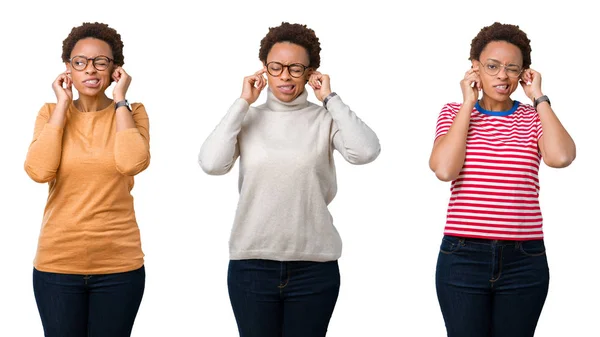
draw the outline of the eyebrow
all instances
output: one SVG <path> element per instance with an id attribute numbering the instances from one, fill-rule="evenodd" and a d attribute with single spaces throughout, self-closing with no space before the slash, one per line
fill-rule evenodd
<path id="1" fill-rule="evenodd" d="M 499 60 L 494 59 L 490 58 L 486 59 L 489 61 L 491 61 L 502 64 Z M 509 63 L 508 66 L 515 66 L 522 67 L 521 65 L 513 63 Z"/>
<path id="2" fill-rule="evenodd" d="M 279 63 L 283 65 L 303 65 L 303 66 L 305 65 L 301 62 L 295 62 L 289 63 L 287 64 L 280 61 L 277 61 L 274 60 L 267 62 L 267 64 L 270 63 L 274 62 Z"/>

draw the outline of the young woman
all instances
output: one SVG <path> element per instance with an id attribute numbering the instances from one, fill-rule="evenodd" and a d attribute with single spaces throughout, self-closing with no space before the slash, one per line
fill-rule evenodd
<path id="1" fill-rule="evenodd" d="M 430 159 L 430 167 L 441 181 L 452 181 L 447 219 L 437 265 L 436 280 L 438 298 L 449 337 L 518 336 L 533 336 L 548 291 L 549 273 L 542 233 L 542 217 L 538 200 L 539 188 L 538 171 L 541 160 L 551 167 L 566 167 L 575 159 L 575 144 L 554 113 L 549 99 L 542 91 L 540 73 L 530 68 L 530 40 L 518 26 L 495 23 L 482 29 L 472 42 L 470 56 L 472 65 L 461 82 L 463 102 L 446 104 L 439 115 L 434 146 Z M 533 105 L 521 103 L 509 97 L 521 86 Z"/>
<path id="2" fill-rule="evenodd" d="M 123 43 L 119 34 L 107 25 L 99 23 L 86 23 L 74 28 L 63 43 L 62 57 L 66 70 L 57 77 L 52 86 L 58 102 L 43 105 L 36 120 L 33 140 L 26 155 L 25 170 L 34 181 L 49 184 L 49 194 L 44 214 L 33 273 L 34 292 L 46 337 L 110 336 L 114 337 L 129 336 L 143 295 L 145 280 L 144 260 L 131 192 L 135 176 L 146 168 L 150 162 L 149 143 L 149 122 L 144 106 L 138 103 L 129 105 L 126 94 L 132 78 L 124 71 Z M 114 80 L 116 82 L 110 99 L 105 92 Z M 73 91 L 78 92 L 78 98 L 73 101 Z"/>
<path id="3" fill-rule="evenodd" d="M 241 97 L 235 101 L 221 122 L 203 144 L 199 156 L 199 165 L 209 174 L 226 174 L 240 157 L 239 180 L 240 196 L 230 241 L 230 258 L 228 281 L 230 298 L 241 337 L 324 336 L 338 296 L 340 279 L 337 261 L 341 253 L 341 240 L 335 228 L 327 206 L 337 193 L 333 151 L 337 150 L 349 163 L 365 164 L 374 160 L 380 152 L 378 137 L 331 89 L 329 76 L 316 71 L 320 64 L 320 44 L 313 30 L 299 24 L 284 23 L 271 29 L 261 42 L 259 57 L 265 67 L 244 79 Z M 306 84 L 310 85 L 321 104 L 313 104 L 307 100 Z M 268 83 L 266 104 L 251 107 Z"/>

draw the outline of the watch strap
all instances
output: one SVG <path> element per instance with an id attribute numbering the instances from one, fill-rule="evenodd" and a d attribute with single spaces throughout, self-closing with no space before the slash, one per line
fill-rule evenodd
<path id="1" fill-rule="evenodd" d="M 539 97 L 534 99 L 534 108 L 537 108 L 538 105 L 543 102 L 548 102 L 549 105 L 551 105 L 550 101 L 548 97 L 549 96 L 543 95 Z"/>
<path id="2" fill-rule="evenodd" d="M 116 102 L 115 106 L 115 110 L 116 110 L 120 107 L 125 106 L 130 112 L 132 111 L 128 101 L 126 100 L 121 100 L 123 101 Z"/>
<path id="3" fill-rule="evenodd" d="M 332 92 L 327 96 L 326 96 L 324 100 L 323 101 L 323 105 L 326 110 L 327 108 L 327 104 L 330 99 L 338 95 L 336 94 L 338 93 Z"/>

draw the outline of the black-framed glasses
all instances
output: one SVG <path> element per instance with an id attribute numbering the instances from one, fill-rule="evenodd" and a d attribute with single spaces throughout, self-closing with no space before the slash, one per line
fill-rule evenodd
<path id="1" fill-rule="evenodd" d="M 484 71 L 491 76 L 495 76 L 500 72 L 501 68 L 505 68 L 505 72 L 508 77 L 516 78 L 519 77 L 523 70 L 520 66 L 512 65 L 504 65 L 499 62 L 490 60 L 486 63 L 479 61 L 483 66 Z"/>
<path id="2" fill-rule="evenodd" d="M 283 72 L 284 68 L 288 68 L 289 75 L 295 78 L 300 78 L 309 67 L 299 63 L 295 63 L 287 65 L 285 65 L 279 62 L 273 61 L 266 64 L 267 70 L 270 75 L 275 77 L 280 76 Z"/>
<path id="3" fill-rule="evenodd" d="M 114 62 L 114 60 L 108 57 L 104 56 L 98 56 L 94 58 L 88 58 L 82 55 L 78 55 L 71 58 L 69 61 L 73 69 L 80 71 L 84 70 L 87 66 L 89 61 L 92 61 L 93 66 L 96 70 L 101 71 L 106 70 L 109 66 L 111 62 Z"/>

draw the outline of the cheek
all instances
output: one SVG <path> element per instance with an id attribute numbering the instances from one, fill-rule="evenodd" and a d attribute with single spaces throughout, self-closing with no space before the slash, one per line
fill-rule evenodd
<path id="1" fill-rule="evenodd" d="M 308 78 L 303 77 L 295 80 L 295 83 L 298 88 L 302 88 L 307 84 Z"/>
<path id="2" fill-rule="evenodd" d="M 267 73 L 266 78 L 267 78 L 267 82 L 268 84 L 275 83 L 273 76 L 272 76 Z"/>
<path id="3" fill-rule="evenodd" d="M 480 76 L 480 79 L 483 87 L 487 87 L 491 83 L 489 78 L 488 77 L 484 75 L 485 76 Z"/>

